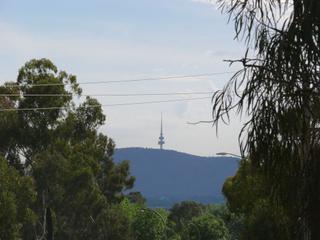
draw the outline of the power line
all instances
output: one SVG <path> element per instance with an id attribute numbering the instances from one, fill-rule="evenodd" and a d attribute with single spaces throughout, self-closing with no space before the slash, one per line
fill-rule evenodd
<path id="1" fill-rule="evenodd" d="M 88 108 L 105 107 L 126 106 L 139 105 L 151 104 L 162 103 L 176 102 L 191 101 L 209 99 L 211 99 L 211 97 L 200 97 L 198 98 L 190 98 L 165 100 L 155 101 L 134 102 L 130 103 L 124 103 L 108 104 L 104 104 L 90 105 L 84 106 Z M 15 108 L 8 108 L 0 109 L 0 112 L 19 111 L 34 111 L 53 110 L 60 110 L 69 109 L 69 107 L 40 107 L 38 108 L 19 108 L 21 109 Z"/>
<path id="2" fill-rule="evenodd" d="M 185 95 L 202 95 L 211 94 L 214 92 L 210 91 L 212 92 L 205 91 L 207 92 L 177 92 L 157 93 L 115 93 L 95 94 L 84 94 L 80 96 L 87 97 L 93 96 L 98 97 L 123 97 L 144 96 L 164 96 Z M 22 94 L 16 93 L 18 94 L 0 94 L 0 97 L 58 97 L 73 96 L 73 94 L 37 94 L 39 93 L 31 94 Z"/>
<path id="3" fill-rule="evenodd" d="M 96 84 L 100 84 L 121 83 L 131 82 L 152 81 L 166 80 L 175 79 L 182 79 L 200 77 L 206 77 L 218 75 L 222 75 L 227 74 L 234 73 L 236 72 L 215 72 L 213 73 L 208 73 L 189 75 L 178 75 L 174 76 L 156 77 L 141 78 L 133 79 L 115 80 L 105 81 L 85 82 L 80 82 L 77 84 L 83 85 Z M 25 85 L 30 87 L 51 86 L 59 86 L 70 85 L 70 83 L 46 83 L 42 84 L 31 84 Z M 9 87 L 21 87 L 21 85 L 15 84 L 10 84 L 10 83 L 6 85 Z"/>

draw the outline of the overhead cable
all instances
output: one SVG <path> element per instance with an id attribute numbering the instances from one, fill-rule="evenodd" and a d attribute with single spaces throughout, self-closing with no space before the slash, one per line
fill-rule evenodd
<path id="1" fill-rule="evenodd" d="M 81 94 L 81 96 L 86 97 L 94 96 L 95 97 L 122 97 L 143 96 L 160 96 L 189 95 L 202 95 L 211 94 L 214 92 L 210 92 L 206 91 L 207 92 L 177 92 L 157 93 L 115 93 L 95 94 Z M 0 97 L 59 97 L 72 96 L 75 94 L 44 94 L 38 93 L 26 94 L 22 94 L 17 93 L 13 94 L 0 94 Z"/>
<path id="2" fill-rule="evenodd" d="M 132 82 L 151 81 L 167 80 L 174 79 L 182 79 L 200 77 L 208 77 L 212 76 L 219 75 L 234 73 L 236 73 L 235 72 L 228 72 L 224 72 L 204 73 L 202 74 L 184 75 L 167 76 L 161 77 L 150 77 L 142 78 L 130 79 L 118 80 L 100 81 L 86 82 L 82 82 L 76 83 L 82 85 L 97 84 L 101 84 L 122 83 Z M 70 85 L 70 83 L 42 83 L 44 84 L 38 83 L 40 84 L 32 84 L 22 85 L 25 86 L 33 87 L 48 86 L 59 86 Z M 10 83 L 6 86 L 13 87 L 21 87 L 21 85 L 17 84 L 10 84 Z"/>
<path id="3" fill-rule="evenodd" d="M 139 105 L 151 104 L 164 103 L 174 102 L 193 101 L 198 100 L 211 99 L 211 97 L 200 97 L 198 98 L 192 98 L 174 99 L 166 100 L 152 101 L 136 102 L 126 103 L 106 104 L 88 105 L 84 106 L 87 108 L 106 107 L 124 106 Z M 66 110 L 70 108 L 68 107 L 39 107 L 37 108 L 0 108 L 0 112 L 19 111 L 34 111 L 53 110 Z"/>

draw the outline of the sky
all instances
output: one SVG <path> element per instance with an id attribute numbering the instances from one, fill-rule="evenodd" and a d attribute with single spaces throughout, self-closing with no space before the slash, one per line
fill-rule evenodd
<path id="1" fill-rule="evenodd" d="M 234 40 L 233 24 L 228 22 L 228 17 L 219 10 L 215 4 L 209 4 L 204 0 L 125 0 L 121 1 L 117 0 L 63 0 L 48 1 L 38 0 L 0 0 L 0 83 L 16 80 L 18 69 L 27 61 L 34 58 L 49 58 L 60 69 L 77 76 L 78 82 L 115 81 L 127 79 L 148 78 L 228 72 L 236 71 L 240 66 L 231 66 L 222 60 L 241 58 L 245 50 L 244 44 Z M 219 152 L 239 153 L 238 135 L 244 121 L 234 115 L 229 125 L 220 124 L 218 130 L 211 124 L 192 125 L 187 123 L 211 119 L 212 106 L 210 98 L 212 94 L 200 96 L 208 99 L 153 104 L 107 107 L 103 108 L 107 118 L 106 124 L 99 130 L 113 138 L 118 148 L 127 147 L 136 147 L 159 148 L 157 144 L 160 131 L 160 117 L 162 112 L 164 126 L 165 148 L 203 156 L 211 156 Z M 227 73 L 213 76 L 193 78 L 106 84 L 82 84 L 83 94 L 132 93 L 213 92 L 223 87 L 233 74 Z M 179 96 L 107 97 L 97 97 L 102 104 L 111 104 L 193 98 L 198 96 L 183 95 Z"/>

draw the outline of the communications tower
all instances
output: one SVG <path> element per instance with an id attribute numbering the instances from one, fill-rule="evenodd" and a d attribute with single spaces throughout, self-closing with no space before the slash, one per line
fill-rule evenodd
<path id="1" fill-rule="evenodd" d="M 160 149 L 163 150 L 163 146 L 165 143 L 163 135 L 163 126 L 162 117 L 162 113 L 161 116 L 161 127 L 159 139 L 158 144 L 160 145 Z"/>

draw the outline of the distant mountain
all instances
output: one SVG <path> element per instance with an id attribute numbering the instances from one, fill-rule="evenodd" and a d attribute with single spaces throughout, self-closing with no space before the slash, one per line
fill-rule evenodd
<path id="1" fill-rule="evenodd" d="M 224 201 L 221 191 L 223 183 L 227 177 L 234 175 L 238 167 L 238 159 L 231 157 L 202 157 L 175 151 L 171 150 L 165 150 L 142 148 L 124 148 L 120 149 L 116 149 L 114 161 L 119 162 L 127 159 L 130 163 L 131 174 L 136 177 L 136 181 L 133 191 L 140 191 L 147 200 L 150 207 L 170 207 L 173 203 L 185 200 L 192 200 L 204 203 L 220 203 Z"/>

